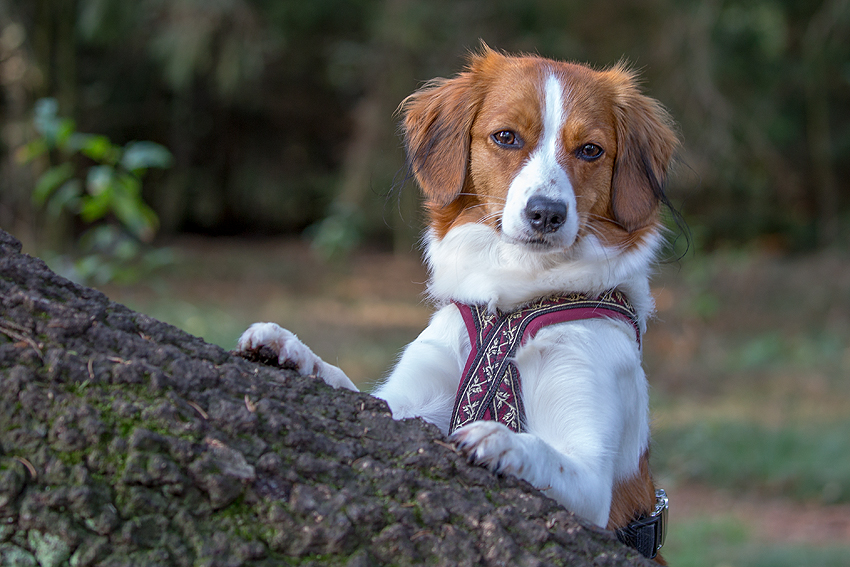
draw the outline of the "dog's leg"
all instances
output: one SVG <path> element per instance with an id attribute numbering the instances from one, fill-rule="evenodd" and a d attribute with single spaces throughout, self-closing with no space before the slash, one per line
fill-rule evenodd
<path id="1" fill-rule="evenodd" d="M 317 376 L 333 387 L 338 388 L 342 387 L 355 391 L 359 390 L 341 369 L 325 362 L 313 352 L 291 332 L 274 323 L 255 323 L 244 332 L 238 341 L 237 348 L 241 351 L 253 350 L 265 346 L 272 349 L 277 355 L 281 365 L 287 362 L 294 364 L 301 374 Z"/>
<path id="2" fill-rule="evenodd" d="M 517 353 L 515 361 L 522 377 L 522 397 L 526 412 L 523 433 L 516 433 L 496 422 L 473 422 L 455 432 L 452 439 L 471 460 L 497 472 L 512 474 L 527 481 L 574 512 L 604 527 L 609 515 L 615 478 L 625 478 L 635 473 L 649 442 L 648 395 L 646 380 L 640 365 L 640 352 L 633 338 L 620 323 L 598 319 L 545 327 Z"/>
<path id="3" fill-rule="evenodd" d="M 603 527 L 607 524 L 611 499 L 612 471 L 602 463 L 595 463 L 601 467 L 591 467 L 577 459 L 559 452 L 537 436 L 526 433 L 515 433 L 501 423 L 490 421 L 476 421 L 457 430 L 450 438 L 471 461 L 497 473 L 511 474 L 528 482 L 572 511 Z"/>

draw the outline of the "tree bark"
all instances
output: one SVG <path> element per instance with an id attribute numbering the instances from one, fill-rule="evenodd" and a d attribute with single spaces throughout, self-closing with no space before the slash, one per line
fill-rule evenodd
<path id="1" fill-rule="evenodd" d="M 333 390 L 314 378 L 240 358 L 177 329 L 115 303 L 97 291 L 76 285 L 52 273 L 42 261 L 20 253 L 20 242 L 0 230 L 0 565 L 76 566 L 409 565 L 642 565 L 648 562 L 618 542 L 612 533 L 588 525 L 525 483 L 472 466 L 456 453 L 436 428 L 420 420 L 394 421 L 384 403 L 365 394 Z"/>

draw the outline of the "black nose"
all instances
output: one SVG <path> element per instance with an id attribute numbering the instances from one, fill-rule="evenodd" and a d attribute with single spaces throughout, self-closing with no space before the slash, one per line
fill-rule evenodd
<path id="1" fill-rule="evenodd" d="M 555 232 L 565 223 L 567 214 L 567 208 L 564 202 L 551 199 L 546 197 L 534 196 L 528 200 L 524 213 L 529 222 L 531 227 L 537 232 L 543 234 Z"/>

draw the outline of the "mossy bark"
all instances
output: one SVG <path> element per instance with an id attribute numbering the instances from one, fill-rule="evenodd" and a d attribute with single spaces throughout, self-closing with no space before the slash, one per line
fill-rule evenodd
<path id="1" fill-rule="evenodd" d="M 20 253 L 20 243 L 0 230 L 0 565 L 76 566 L 409 565 L 623 565 L 646 564 L 635 552 L 621 545 L 611 533 L 588 525 L 525 483 L 468 464 L 434 427 L 419 420 L 394 421 L 384 403 L 367 395 L 333 390 L 318 381 L 290 371 L 242 359 L 177 329 L 115 303 L 97 291 L 78 286 L 54 274 L 39 260 Z"/>

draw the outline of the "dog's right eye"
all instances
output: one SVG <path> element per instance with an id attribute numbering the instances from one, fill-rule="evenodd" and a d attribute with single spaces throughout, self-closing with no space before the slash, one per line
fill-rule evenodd
<path id="1" fill-rule="evenodd" d="M 577 157 L 585 161 L 593 161 L 601 157 L 604 152 L 603 148 L 593 143 L 587 143 L 576 150 Z"/>
<path id="2" fill-rule="evenodd" d="M 503 130 L 492 134 L 491 137 L 495 143 L 501 147 L 514 149 L 523 147 L 523 142 L 515 132 L 508 130 Z"/>

